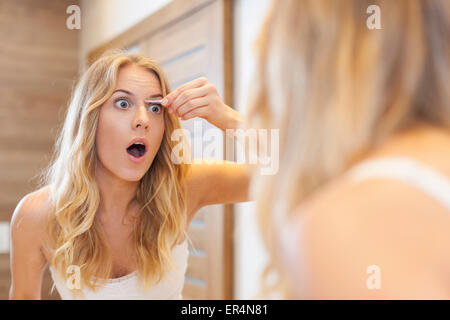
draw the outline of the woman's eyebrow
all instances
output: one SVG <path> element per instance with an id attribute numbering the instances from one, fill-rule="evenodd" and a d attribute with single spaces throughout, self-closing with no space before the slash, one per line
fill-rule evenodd
<path id="1" fill-rule="evenodd" d="M 118 89 L 114 91 L 113 94 L 117 92 L 122 92 L 129 95 L 133 96 L 135 95 L 131 92 L 123 89 Z"/>
<path id="2" fill-rule="evenodd" d="M 148 97 L 152 99 L 156 98 L 160 97 L 158 98 L 163 98 L 163 95 L 158 93 L 159 94 L 154 94 Z"/>

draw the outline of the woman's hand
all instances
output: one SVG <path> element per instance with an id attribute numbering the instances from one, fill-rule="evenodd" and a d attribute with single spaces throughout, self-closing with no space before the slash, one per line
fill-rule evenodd
<path id="1" fill-rule="evenodd" d="M 241 124 L 244 118 L 237 112 L 225 104 L 219 95 L 216 87 L 205 78 L 201 77 L 191 81 L 179 87 L 166 96 L 163 100 L 162 105 L 168 108 L 169 112 L 175 114 L 183 120 L 187 120 L 196 117 L 203 118 L 215 126 L 225 131 L 225 129 L 237 129 Z"/>

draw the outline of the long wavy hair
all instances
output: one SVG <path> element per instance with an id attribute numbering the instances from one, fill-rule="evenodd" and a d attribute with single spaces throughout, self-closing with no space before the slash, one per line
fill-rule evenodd
<path id="1" fill-rule="evenodd" d="M 450 0 L 388 0 L 384 1 L 352 0 L 333 1 L 327 0 L 279 0 L 273 2 L 257 42 L 258 58 L 246 127 L 279 128 L 280 154 L 278 174 L 271 176 L 254 175 L 251 186 L 256 198 L 259 223 L 263 240 L 269 254 L 269 262 L 263 276 L 263 292 L 278 290 L 286 296 L 288 282 L 281 269 L 277 234 L 283 231 L 282 225 L 309 195 L 362 159 L 364 154 L 392 136 L 422 122 L 450 130 Z M 380 7 L 382 29 L 370 30 L 365 23 L 370 15 L 366 10 L 373 3 Z"/>
<path id="2" fill-rule="evenodd" d="M 61 279 L 68 279 L 67 268 L 72 265 L 80 267 L 81 285 L 96 290 L 110 278 L 112 269 L 112 259 L 102 228 L 96 215 L 100 199 L 98 187 L 94 178 L 96 165 L 98 161 L 95 141 L 100 109 L 106 100 L 113 94 L 119 69 L 129 64 L 133 64 L 151 71 L 158 77 L 164 97 L 170 90 L 166 78 L 156 62 L 140 54 L 130 54 L 115 50 L 108 52 L 92 64 L 81 77 L 73 92 L 62 129 L 56 141 L 53 160 L 42 177 L 42 184 L 49 186 L 51 212 L 48 217 L 47 232 L 49 237 L 48 248 L 52 255 L 51 264 Z M 136 199 L 140 205 L 140 209 L 134 233 L 134 248 L 137 258 L 138 274 L 144 289 L 148 289 L 163 278 L 174 265 L 171 254 L 171 249 L 186 237 L 186 201 L 185 178 L 190 167 L 179 160 L 176 165 L 170 156 L 175 143 L 171 138 L 171 134 L 176 129 L 181 128 L 179 118 L 163 109 L 165 130 L 162 142 L 151 166 L 139 182 Z M 83 295 L 82 291 L 74 289 L 73 293 Z"/>

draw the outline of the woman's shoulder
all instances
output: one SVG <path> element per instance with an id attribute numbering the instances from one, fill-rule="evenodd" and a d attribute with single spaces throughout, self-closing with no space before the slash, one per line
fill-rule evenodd
<path id="1" fill-rule="evenodd" d="M 321 227 L 325 225 L 335 229 L 339 226 L 353 232 L 367 229 L 371 231 L 375 224 L 379 226 L 387 225 L 399 227 L 391 229 L 394 234 L 399 234 L 405 221 L 422 221 L 414 226 L 418 231 L 423 229 L 425 225 L 429 225 L 431 231 L 435 225 L 445 225 L 450 227 L 450 217 L 448 210 L 436 196 L 427 188 L 421 187 L 422 183 L 410 181 L 427 178 L 423 172 L 419 172 L 420 168 L 428 168 L 443 180 L 450 181 L 449 168 L 444 165 L 440 166 L 439 162 L 423 161 L 414 157 L 398 158 L 390 159 L 399 161 L 385 162 L 396 164 L 391 168 L 386 168 L 385 172 L 379 168 L 365 179 L 363 174 L 360 179 L 356 177 L 356 173 L 346 172 L 332 181 L 320 188 L 300 205 L 295 211 L 293 216 L 301 216 L 303 221 L 310 226 Z M 411 172 L 405 172 L 405 167 L 400 160 L 405 160 L 405 164 L 411 163 L 417 163 L 418 172 L 414 171 L 416 167 L 411 167 Z M 374 164 L 383 158 L 369 160 Z M 404 171 L 390 174 L 396 168 Z M 377 169 L 372 166 L 366 169 Z M 415 175 L 416 179 L 412 179 L 411 175 Z M 348 232 L 344 232 L 345 236 L 349 236 Z M 432 180 L 428 179 L 425 184 Z"/>
<path id="2" fill-rule="evenodd" d="M 373 264 L 382 266 L 386 273 L 391 272 L 395 266 L 407 268 L 409 264 L 415 264 L 429 270 L 448 269 L 450 258 L 441 258 L 448 257 L 450 252 L 446 246 L 437 244 L 450 242 L 448 231 L 450 227 L 450 214 L 439 202 L 421 189 L 400 179 L 382 177 L 375 179 L 352 180 L 347 174 L 343 174 L 320 188 L 293 211 L 286 232 L 292 235 L 283 242 L 282 251 L 289 258 L 302 257 L 302 261 L 307 261 L 305 270 L 320 270 L 324 272 L 315 271 L 317 277 L 323 279 L 327 276 L 331 276 L 334 287 L 347 286 L 348 291 L 351 283 L 355 283 L 355 288 L 365 281 L 367 277 L 366 268 Z M 448 140 L 428 133 L 420 136 L 424 143 L 417 142 L 407 157 L 439 172 L 441 177 L 448 177 L 449 165 L 440 160 L 443 153 L 447 153 Z M 419 270 L 415 270 L 416 276 L 431 282 L 436 281 L 437 273 L 423 273 Z M 399 150 L 406 152 L 406 147 L 400 150 L 401 144 L 397 144 L 382 156 L 391 156 Z M 401 280 L 403 285 L 408 280 L 399 278 L 394 284 L 399 284 Z M 299 265 L 290 260 L 286 265 Z M 399 285 L 391 288 L 393 293 Z M 337 279 L 344 281 L 337 285 Z M 411 142 L 404 140 L 404 145 Z M 372 157 L 370 161 L 378 160 Z"/>
<path id="3" fill-rule="evenodd" d="M 39 189 L 29 193 L 24 196 L 19 202 L 17 207 L 21 210 L 32 212 L 35 216 L 40 215 L 44 215 L 48 212 L 49 206 L 49 200 L 50 190 L 49 186 L 44 186 Z"/>
<path id="4" fill-rule="evenodd" d="M 450 165 L 447 159 L 450 157 L 450 134 L 446 130 L 425 127 L 413 130 L 390 140 L 365 158 L 320 188 L 301 205 L 314 211 L 335 212 L 340 209 L 344 214 L 356 210 L 356 215 L 361 215 L 361 208 L 365 211 L 380 209 L 384 211 L 390 206 L 397 210 L 413 212 L 416 208 L 432 208 L 436 202 L 424 189 L 411 182 L 410 176 L 416 175 L 418 180 L 428 178 L 428 172 L 434 172 L 433 176 L 439 176 L 441 180 L 450 180 Z"/>
<path id="5" fill-rule="evenodd" d="M 341 299 L 364 299 L 401 297 L 408 298 L 424 298 L 426 294 L 420 295 L 417 288 L 424 289 L 431 283 L 436 284 L 432 289 L 438 292 L 450 290 L 441 285 L 443 275 L 436 270 L 447 270 L 450 265 L 449 250 L 444 244 L 449 242 L 450 215 L 420 192 L 396 181 L 373 180 L 354 184 L 337 181 L 319 194 L 305 206 L 297 207 L 283 232 L 286 236 L 281 243 L 282 263 L 292 275 L 294 282 L 306 287 L 306 279 L 311 280 L 311 287 L 304 291 L 297 288 L 295 294 L 299 296 Z M 370 268 L 381 268 L 386 280 L 383 284 L 383 290 L 367 290 L 366 284 L 373 270 Z M 422 279 L 424 283 L 411 284 L 411 278 Z M 409 270 L 402 274 L 398 270 Z M 443 277 L 449 277 L 447 271 Z"/>
<path id="6" fill-rule="evenodd" d="M 49 186 L 45 186 L 27 194 L 20 200 L 15 209 L 12 216 L 11 223 L 12 227 L 19 231 L 26 232 L 28 237 L 39 234 L 44 231 L 46 221 L 49 211 Z"/>

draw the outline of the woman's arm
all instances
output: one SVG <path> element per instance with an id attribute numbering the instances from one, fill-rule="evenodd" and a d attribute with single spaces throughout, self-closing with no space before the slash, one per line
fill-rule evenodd
<path id="1" fill-rule="evenodd" d="M 204 164 L 193 164 L 191 172 L 187 179 L 188 199 L 192 203 L 188 218 L 189 223 L 199 208 L 207 205 L 232 203 L 250 201 L 248 190 L 250 181 L 250 173 L 247 165 L 231 162 L 226 163 Z"/>
<path id="2" fill-rule="evenodd" d="M 197 210 L 206 205 L 249 201 L 250 165 L 245 163 L 208 159 L 202 159 L 199 164 L 196 158 L 196 163 L 192 164 L 192 170 L 189 175 L 187 184 L 188 188 L 189 214 L 190 220 Z M 182 119 L 185 120 L 197 117 L 203 118 L 215 126 L 226 132 L 226 129 L 237 129 L 242 127 L 243 121 L 242 115 L 224 103 L 220 97 L 215 86 L 209 83 L 207 79 L 202 77 L 189 82 L 173 91 L 165 97 L 163 105 Z"/>
<path id="3" fill-rule="evenodd" d="M 41 299 L 41 294 L 42 277 L 46 264 L 46 260 L 41 250 L 42 231 L 42 216 L 39 211 L 39 205 L 35 195 L 31 194 L 24 197 L 17 206 L 13 214 L 11 222 L 11 246 L 10 250 L 11 280 L 9 299 Z"/>

